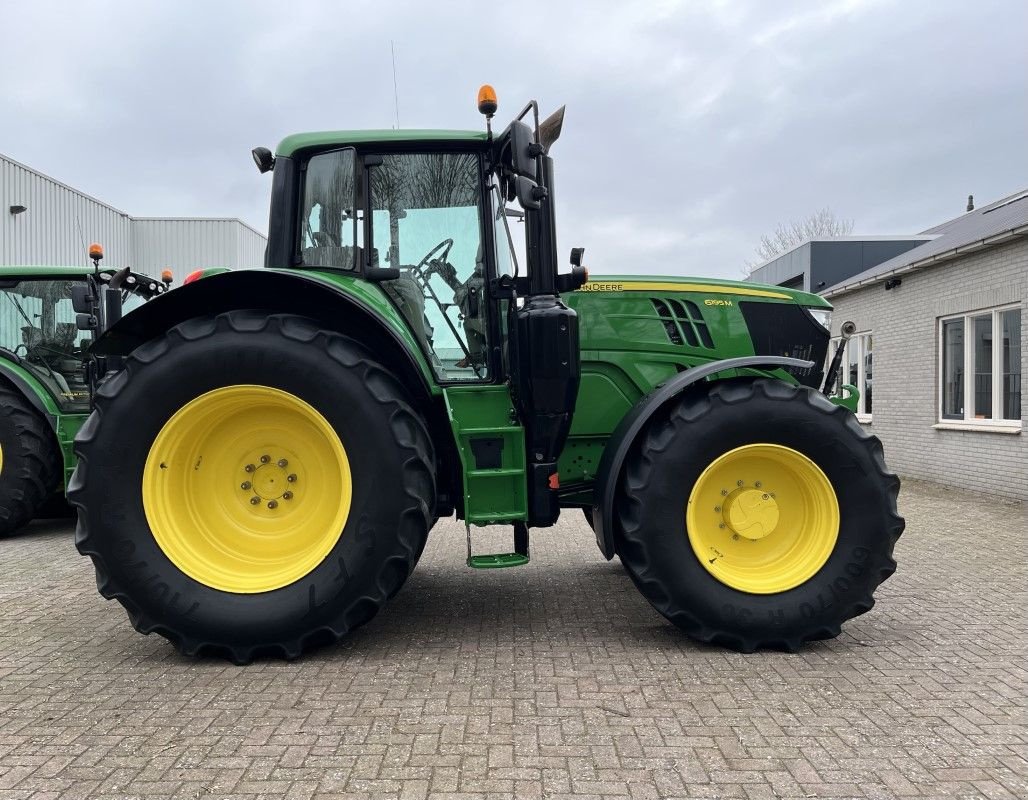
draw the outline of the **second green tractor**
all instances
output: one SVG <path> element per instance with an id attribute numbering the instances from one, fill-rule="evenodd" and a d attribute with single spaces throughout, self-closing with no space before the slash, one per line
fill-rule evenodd
<path id="1" fill-rule="evenodd" d="M 296 657 L 309 647 L 335 641 L 373 617 L 410 576 L 437 520 L 455 515 L 468 526 L 467 564 L 482 569 L 528 563 L 532 530 L 554 525 L 562 512 L 585 510 L 604 558 L 616 556 L 653 608 L 693 637 L 748 652 L 763 646 L 793 650 L 808 640 L 835 637 L 844 621 L 871 608 L 875 589 L 894 569 L 893 546 L 904 525 L 896 510 L 898 480 L 886 469 L 880 443 L 860 426 L 842 399 L 825 396 L 830 305 L 813 294 L 732 281 L 624 275 L 588 279 L 576 248 L 569 271 L 558 270 L 552 148 L 561 131 L 564 109 L 541 122 L 532 102 L 502 131 L 337 131 L 289 136 L 276 151 L 254 150 L 258 168 L 273 175 L 267 269 L 205 275 L 125 316 L 94 348 L 123 367 L 98 383 L 93 411 L 75 442 L 79 461 L 68 496 L 79 509 L 78 548 L 93 559 L 101 593 L 122 603 L 138 631 L 161 633 L 187 654 L 212 653 L 243 663 L 261 655 Z M 475 553 L 474 530 L 491 524 L 511 527 L 510 553 Z M 491 122 L 496 98 L 485 89 L 479 107 Z"/>

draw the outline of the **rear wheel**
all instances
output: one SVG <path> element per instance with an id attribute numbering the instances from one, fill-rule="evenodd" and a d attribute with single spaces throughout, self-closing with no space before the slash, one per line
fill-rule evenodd
<path id="1" fill-rule="evenodd" d="M 241 663 L 263 654 L 296 657 L 308 646 L 337 640 L 369 619 L 400 589 L 419 558 L 434 517 L 434 456 L 427 431 L 399 383 L 356 342 L 297 317 L 237 312 L 187 322 L 140 348 L 99 392 L 96 408 L 76 442 L 80 458 L 68 495 L 79 508 L 78 549 L 94 559 L 101 593 L 121 601 L 138 631 L 162 633 L 186 654 L 217 653 Z"/>
<path id="2" fill-rule="evenodd" d="M 628 458 L 618 505 L 618 553 L 636 584 L 655 608 L 693 637 L 749 652 L 763 646 L 794 650 L 807 640 L 835 637 L 844 621 L 872 608 L 874 589 L 895 570 L 892 549 L 904 526 L 895 509 L 900 481 L 885 468 L 880 441 L 864 432 L 853 416 L 810 389 L 767 380 L 717 382 L 709 391 L 689 393 L 650 424 Z"/>
<path id="3" fill-rule="evenodd" d="M 61 459 L 53 432 L 45 420 L 25 399 L 21 393 L 0 381 L 0 538 L 14 534 L 35 518 L 60 487 L 61 471 Z"/>

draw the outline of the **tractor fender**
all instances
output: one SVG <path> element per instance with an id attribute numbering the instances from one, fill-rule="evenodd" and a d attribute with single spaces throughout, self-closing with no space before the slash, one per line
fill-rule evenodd
<path id="1" fill-rule="evenodd" d="M 614 527 L 614 503 L 624 463 L 631 447 L 639 434 L 654 415 L 689 387 L 715 374 L 729 370 L 742 369 L 811 368 L 814 362 L 794 358 L 770 356 L 745 356 L 714 361 L 678 374 L 656 387 L 638 402 L 622 419 L 610 437 L 600 460 L 594 491 L 593 525 L 598 546 L 606 559 L 611 560 L 615 554 Z"/>
<path id="2" fill-rule="evenodd" d="M 52 429 L 56 431 L 57 423 L 57 418 L 60 412 L 46 388 L 31 375 L 21 368 L 0 360 L 0 380 L 4 380 L 20 392 L 28 403 L 39 412 Z"/>
<path id="3" fill-rule="evenodd" d="M 297 270 L 246 269 L 222 272 L 191 282 L 155 298 L 124 316 L 98 338 L 92 349 L 93 354 L 125 356 L 142 344 L 189 319 L 239 310 L 258 310 L 274 313 L 294 314 L 314 319 L 326 328 L 362 341 L 396 372 L 403 383 L 416 395 L 428 397 L 434 385 L 428 363 L 400 313 L 377 286 L 349 276 L 341 276 L 338 281 Z"/>

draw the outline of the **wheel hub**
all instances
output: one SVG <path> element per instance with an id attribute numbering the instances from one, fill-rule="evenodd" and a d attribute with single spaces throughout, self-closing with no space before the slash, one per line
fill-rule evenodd
<path id="1" fill-rule="evenodd" d="M 730 494 L 724 503 L 723 518 L 725 523 L 732 532 L 752 541 L 757 541 L 773 533 L 779 521 L 780 514 L 776 500 L 770 493 L 756 488 L 740 488 Z"/>
<path id="2" fill-rule="evenodd" d="M 278 507 L 278 501 L 293 501 L 298 477 L 295 464 L 290 464 L 290 460 L 285 457 L 276 458 L 267 454 L 263 454 L 254 461 L 245 461 L 243 468 L 244 479 L 240 486 L 242 490 L 250 495 L 249 502 L 254 506 L 266 503 L 268 508 L 274 509 Z"/>

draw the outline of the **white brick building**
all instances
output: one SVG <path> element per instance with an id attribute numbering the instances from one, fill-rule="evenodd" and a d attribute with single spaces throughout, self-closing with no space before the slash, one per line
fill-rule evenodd
<path id="1" fill-rule="evenodd" d="M 844 360 L 843 381 L 857 385 L 864 394 L 858 416 L 884 443 L 888 465 L 901 475 L 1028 500 L 1028 436 L 1025 365 L 1028 354 L 1028 327 L 1025 323 L 1028 288 L 1028 192 L 1022 192 L 923 232 L 931 240 L 822 291 L 834 306 L 832 334 L 837 336 L 843 321 L 854 321 L 857 330 Z"/>

